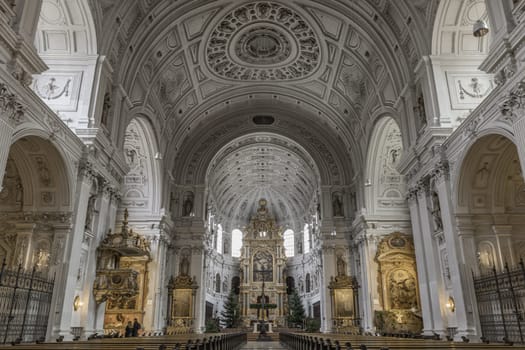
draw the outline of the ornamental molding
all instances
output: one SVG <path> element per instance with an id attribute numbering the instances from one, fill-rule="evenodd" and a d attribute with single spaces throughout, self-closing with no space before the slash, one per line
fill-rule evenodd
<path id="1" fill-rule="evenodd" d="M 13 93 L 10 92 L 6 84 L 0 82 L 0 114 L 5 117 L 7 117 L 7 121 L 14 127 L 22 123 L 25 115 L 25 107 L 18 101 L 18 97 Z"/>
<path id="2" fill-rule="evenodd" d="M 316 70 L 320 62 L 320 42 L 309 23 L 299 14 L 290 8 L 278 3 L 270 2 L 254 2 L 235 8 L 220 20 L 207 41 L 206 57 L 208 65 L 212 72 L 223 78 L 230 80 L 253 81 L 284 81 L 297 80 L 308 76 Z"/>

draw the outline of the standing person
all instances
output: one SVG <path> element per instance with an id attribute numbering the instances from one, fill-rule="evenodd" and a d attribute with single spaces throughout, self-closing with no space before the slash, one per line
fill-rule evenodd
<path id="1" fill-rule="evenodd" d="M 134 331 L 133 325 L 131 321 L 128 321 L 128 322 L 125 329 L 125 337 L 129 337 L 133 336 L 133 329 Z"/>
<path id="2" fill-rule="evenodd" d="M 138 332 L 141 328 L 141 326 L 137 319 L 138 318 L 134 318 L 134 320 L 132 328 L 132 335 L 133 337 L 137 337 L 138 336 Z"/>

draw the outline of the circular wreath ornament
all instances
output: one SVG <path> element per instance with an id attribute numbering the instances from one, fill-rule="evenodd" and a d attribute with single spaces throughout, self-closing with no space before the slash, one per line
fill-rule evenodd
<path id="1" fill-rule="evenodd" d="M 239 7 L 231 11 L 219 21 L 209 38 L 206 51 L 208 64 L 211 70 L 220 77 L 231 80 L 254 81 L 277 80 L 295 80 L 303 78 L 314 72 L 319 65 L 320 57 L 320 48 L 319 41 L 310 25 L 295 11 L 281 4 L 272 2 L 254 2 Z"/>

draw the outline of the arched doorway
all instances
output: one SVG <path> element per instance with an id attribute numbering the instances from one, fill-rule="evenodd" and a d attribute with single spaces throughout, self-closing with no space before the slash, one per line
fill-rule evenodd
<path id="1" fill-rule="evenodd" d="M 456 218 L 458 225 L 458 232 L 462 248 L 461 255 L 465 257 L 466 268 L 472 271 L 474 276 L 474 285 L 472 299 L 476 301 L 477 310 L 473 310 L 478 316 L 482 335 L 490 341 L 500 341 L 503 337 L 512 341 L 523 341 L 524 334 L 520 331 L 523 313 L 520 300 L 514 297 L 524 292 L 522 285 L 525 281 L 525 268 L 518 262 L 525 253 L 525 237 L 522 228 L 525 223 L 525 186 L 516 147 L 511 140 L 501 135 L 491 134 L 478 139 L 469 149 L 461 165 L 457 189 L 457 205 Z M 506 289 L 508 293 L 501 293 L 500 287 Z"/>
<path id="2" fill-rule="evenodd" d="M 0 318 L 5 326 L 0 329 L 0 341 L 9 342 L 21 337 L 21 341 L 33 341 L 46 336 L 48 325 L 53 323 L 54 307 L 51 303 L 55 274 L 64 273 L 62 261 L 67 258 L 66 244 L 70 230 L 71 206 L 70 175 L 61 154 L 52 143 L 37 136 L 26 136 L 17 140 L 10 148 L 6 170 L 0 194 L 0 253 L 2 276 L 0 283 L 5 301 L 0 303 Z M 11 299 L 16 298 L 19 302 L 12 304 Z M 15 309 L 10 310 L 11 304 Z M 61 292 L 55 288 L 56 293 Z"/>

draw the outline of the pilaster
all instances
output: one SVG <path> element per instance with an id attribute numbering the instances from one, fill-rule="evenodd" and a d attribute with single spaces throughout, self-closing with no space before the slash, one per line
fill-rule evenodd
<path id="1" fill-rule="evenodd" d="M 432 330 L 426 329 L 425 330 L 440 334 L 444 334 L 445 330 L 444 317 L 444 306 L 446 298 L 442 279 L 439 267 L 440 265 L 438 251 L 435 240 L 433 236 L 433 220 L 428 208 L 431 208 L 429 197 L 429 179 L 427 178 L 419 181 L 417 189 L 418 214 L 420 221 L 419 225 L 423 249 L 423 256 L 416 261 L 423 261 L 426 268 L 427 285 L 426 287 L 428 295 L 430 310 L 430 314 L 432 326 Z M 420 281 L 420 286 L 426 282 Z M 417 247 L 416 249 L 416 257 L 418 256 Z"/>
<path id="2" fill-rule="evenodd" d="M 60 319 L 58 329 L 55 330 L 56 335 L 62 335 L 66 341 L 72 339 L 71 329 L 73 309 L 73 303 L 76 290 L 77 276 L 80 263 L 80 252 L 82 248 L 82 243 L 84 235 L 86 216 L 90 191 L 95 175 L 89 163 L 85 162 L 79 166 L 79 174 L 77 188 L 77 195 L 75 209 L 75 219 L 72 233 L 67 238 L 67 243 L 65 248 L 66 256 L 60 277 L 59 287 L 62 292 L 61 299 L 63 304 L 60 312 L 59 319 Z"/>
<path id="3" fill-rule="evenodd" d="M 2 185 L 12 140 L 12 136 L 15 128 L 22 122 L 24 118 L 25 108 L 18 100 L 17 96 L 9 91 L 5 83 L 0 83 L 0 192 L 2 189 Z"/>
<path id="4" fill-rule="evenodd" d="M 457 248 L 459 244 L 456 231 L 454 216 L 452 204 L 448 162 L 439 162 L 436 167 L 433 174 L 438 195 L 441 212 L 441 216 L 446 249 L 448 256 L 448 265 L 450 273 L 450 278 L 455 307 L 455 318 L 457 325 L 457 332 L 454 340 L 461 341 L 463 336 L 470 338 L 476 334 L 473 315 L 473 305 L 466 291 L 465 286 L 471 278 L 466 273 L 466 267 L 462 261 L 460 261 Z"/>

